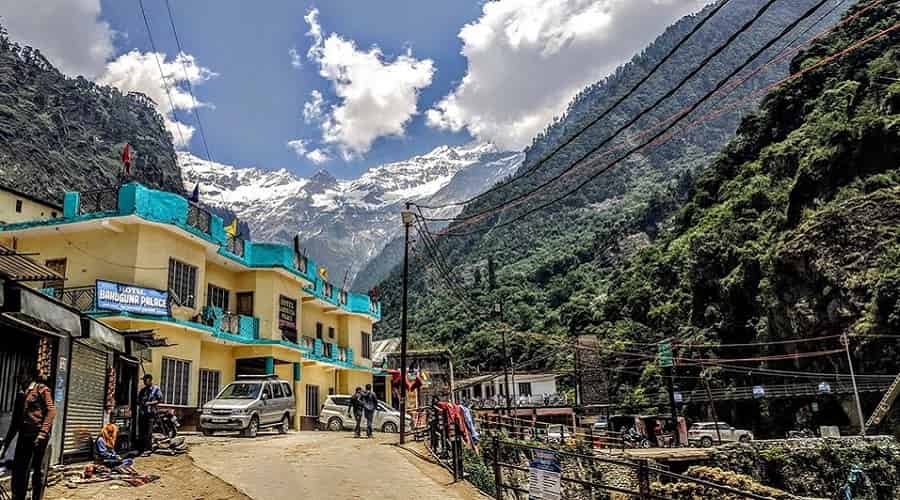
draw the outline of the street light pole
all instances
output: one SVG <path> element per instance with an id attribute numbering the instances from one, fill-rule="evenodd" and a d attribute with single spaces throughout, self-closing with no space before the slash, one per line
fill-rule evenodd
<path id="1" fill-rule="evenodd" d="M 854 392 L 856 407 L 860 424 L 860 436 L 866 436 L 866 424 L 861 407 L 860 399 L 854 371 L 852 359 L 849 348 L 849 338 L 845 332 L 841 337 L 841 342 L 844 346 L 848 361 L 849 369 Z"/>
<path id="2" fill-rule="evenodd" d="M 402 220 L 404 227 L 404 254 L 402 280 L 402 299 L 401 322 L 401 357 L 400 362 L 401 366 L 400 409 L 400 421 L 399 425 L 400 437 L 399 441 L 401 445 L 405 443 L 406 419 L 406 399 L 407 391 L 406 387 L 407 377 L 407 349 L 408 333 L 407 314 L 409 255 L 409 238 L 410 228 L 413 222 L 414 217 L 411 209 L 411 204 L 407 201 L 405 209 L 401 212 Z"/>

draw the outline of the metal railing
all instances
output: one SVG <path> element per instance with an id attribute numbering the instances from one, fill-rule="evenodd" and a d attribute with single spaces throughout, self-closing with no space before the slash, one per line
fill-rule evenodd
<path id="1" fill-rule="evenodd" d="M 544 394 L 546 395 L 524 396 L 518 396 L 511 399 L 512 404 L 518 407 L 551 407 L 566 406 L 569 404 L 564 394 Z M 506 397 L 501 395 L 478 398 L 463 398 L 462 400 L 464 405 L 475 409 L 505 408 L 506 404 Z"/>
<path id="2" fill-rule="evenodd" d="M 210 234 L 211 215 L 209 212 L 198 205 L 190 202 L 188 206 L 187 221 L 188 225 L 195 228 L 204 233 Z"/>
<path id="3" fill-rule="evenodd" d="M 233 237 L 229 236 L 226 241 L 226 250 L 235 255 L 242 257 L 244 256 L 244 247 L 245 243 L 244 240 L 238 237 Z"/>
<path id="4" fill-rule="evenodd" d="M 808 396 L 817 396 L 823 394 L 850 394 L 854 393 L 852 382 L 848 381 L 830 382 L 828 391 L 823 392 L 818 382 L 794 384 L 761 385 L 764 392 L 760 395 L 755 395 L 752 387 L 748 386 L 729 388 L 712 388 L 708 395 L 703 388 L 681 393 L 681 405 L 693 402 L 707 403 L 711 399 L 715 401 L 726 401 L 760 399 L 775 399 Z M 889 387 L 892 380 L 885 379 L 883 380 L 862 380 L 857 383 L 859 392 L 885 392 Z M 668 394 L 660 394 L 657 400 L 657 404 L 668 405 L 669 401 Z"/>
<path id="5" fill-rule="evenodd" d="M 313 352 L 315 348 L 315 339 L 311 337 L 305 336 L 301 336 L 299 345 L 304 348 L 308 349 Z"/>
<path id="6" fill-rule="evenodd" d="M 79 215 L 102 212 L 113 211 L 118 211 L 118 187 L 87 191 L 80 192 L 79 211 Z"/>
<path id="7" fill-rule="evenodd" d="M 95 286 L 85 286 L 81 287 L 77 287 L 54 289 L 54 296 L 65 304 L 74 308 L 80 311 L 91 311 L 95 309 L 96 299 L 96 290 Z"/>

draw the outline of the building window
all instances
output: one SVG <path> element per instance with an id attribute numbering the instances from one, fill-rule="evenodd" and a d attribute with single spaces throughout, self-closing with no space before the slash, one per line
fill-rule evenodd
<path id="1" fill-rule="evenodd" d="M 324 294 L 326 298 L 332 298 L 333 291 L 333 287 L 331 283 L 325 282 L 324 285 Z"/>
<path id="2" fill-rule="evenodd" d="M 330 339 L 334 339 L 335 337 L 335 328 L 333 327 L 328 327 L 328 336 Z"/>
<path id="3" fill-rule="evenodd" d="M 163 398 L 163 403 L 172 405 L 187 406 L 189 399 L 189 393 L 191 361 L 162 357 L 162 372 L 160 380 L 160 387 Z"/>
<path id="4" fill-rule="evenodd" d="M 236 294 L 237 304 L 237 312 L 239 315 L 252 316 L 254 315 L 254 296 L 253 292 L 240 292 Z"/>
<path id="5" fill-rule="evenodd" d="M 365 359 L 371 359 L 371 335 L 365 332 L 361 332 L 361 357 Z"/>
<path id="6" fill-rule="evenodd" d="M 229 308 L 229 298 L 230 292 L 226 289 L 217 286 L 212 284 L 208 284 L 207 295 L 207 305 L 217 307 L 227 312 Z"/>
<path id="7" fill-rule="evenodd" d="M 51 211 L 51 218 L 57 218 L 57 212 L 55 211 Z"/>
<path id="8" fill-rule="evenodd" d="M 203 369 L 199 369 L 199 389 L 198 406 L 201 407 L 209 401 L 213 400 L 217 396 L 220 389 L 221 376 L 221 372 L 217 370 Z"/>
<path id="9" fill-rule="evenodd" d="M 319 339 L 323 339 L 323 327 L 322 323 L 317 322 L 316 325 L 316 338 Z"/>
<path id="10" fill-rule="evenodd" d="M 23 209 L 23 204 L 22 200 L 16 200 L 15 206 L 15 210 L 17 213 L 21 213 Z"/>
<path id="11" fill-rule="evenodd" d="M 182 262 L 175 259 L 169 258 L 168 285 L 168 290 L 175 295 L 175 301 L 177 305 L 194 308 L 195 304 L 195 298 L 197 271 L 197 267 Z"/>
<path id="12" fill-rule="evenodd" d="M 307 416 L 313 416 L 317 417 L 319 414 L 319 387 L 316 385 L 306 385 L 306 412 Z"/>
<path id="13" fill-rule="evenodd" d="M 528 397 L 532 396 L 532 386 L 530 382 L 519 382 L 518 385 L 518 393 L 520 396 L 524 396 Z"/>

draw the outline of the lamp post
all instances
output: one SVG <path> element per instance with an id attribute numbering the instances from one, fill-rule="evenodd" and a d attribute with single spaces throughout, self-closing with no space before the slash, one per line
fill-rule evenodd
<path id="1" fill-rule="evenodd" d="M 407 314 L 409 255 L 409 238 L 410 228 L 414 220 L 414 216 L 411 210 L 411 204 L 407 202 L 405 208 L 401 213 L 404 230 L 404 252 L 402 282 L 401 338 L 401 378 L 400 399 L 399 403 L 400 409 L 400 419 L 399 428 L 401 445 L 405 443 L 406 419 L 406 405 L 407 359 L 407 349 L 408 333 Z"/>

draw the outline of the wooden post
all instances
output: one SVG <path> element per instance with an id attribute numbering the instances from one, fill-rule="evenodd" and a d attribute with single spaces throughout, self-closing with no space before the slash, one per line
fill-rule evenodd
<path id="1" fill-rule="evenodd" d="M 642 458 L 638 463 L 639 498 L 642 500 L 650 500 L 650 481 L 648 460 Z"/>
<path id="2" fill-rule="evenodd" d="M 494 475 L 495 485 L 495 499 L 502 500 L 503 494 L 502 478 L 500 460 L 500 442 L 498 437 L 496 434 L 493 438 Z"/>

